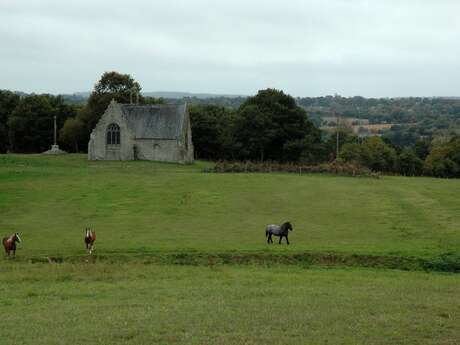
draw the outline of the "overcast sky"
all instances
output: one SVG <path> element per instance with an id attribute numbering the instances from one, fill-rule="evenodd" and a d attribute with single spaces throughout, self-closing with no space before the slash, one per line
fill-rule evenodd
<path id="1" fill-rule="evenodd" d="M 78 0 L 0 0 L 0 88 L 30 92 L 70 93 L 78 91 L 90 91 L 103 72 L 114 70 L 132 75 L 141 85 L 144 91 L 180 91 L 237 94 L 254 94 L 259 89 L 270 87 L 281 89 L 295 96 L 317 96 L 337 93 L 346 96 L 362 95 L 368 97 L 424 96 L 460 96 L 460 0 L 315 0 L 171 0 L 165 1 L 143 0 L 118 1 Z"/>

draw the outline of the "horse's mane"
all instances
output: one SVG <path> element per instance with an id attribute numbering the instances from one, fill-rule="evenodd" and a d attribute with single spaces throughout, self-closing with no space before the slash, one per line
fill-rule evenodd
<path id="1" fill-rule="evenodd" d="M 288 222 L 290 221 L 286 222 L 281 225 L 281 229 L 283 229 L 283 230 L 287 228 L 291 228 L 292 230 L 292 226 L 290 222 Z"/>

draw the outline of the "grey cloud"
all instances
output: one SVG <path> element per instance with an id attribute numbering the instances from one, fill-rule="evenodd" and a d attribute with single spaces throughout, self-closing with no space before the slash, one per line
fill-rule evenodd
<path id="1" fill-rule="evenodd" d="M 331 94 L 375 96 L 427 96 L 458 95 L 460 88 L 459 43 L 460 23 L 457 19 L 460 8 L 460 2 L 445 0 L 373 1 L 353 0 L 306 1 L 238 0 L 214 1 L 208 0 L 124 1 L 0 0 L 0 88 L 53 93 L 89 90 L 104 71 L 113 70 L 131 74 L 141 82 L 144 90 L 159 90 L 251 94 L 261 88 L 276 87 L 296 95 L 318 95 Z"/>

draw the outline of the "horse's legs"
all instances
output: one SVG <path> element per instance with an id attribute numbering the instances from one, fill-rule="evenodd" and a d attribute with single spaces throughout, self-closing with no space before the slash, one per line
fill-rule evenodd
<path id="1" fill-rule="evenodd" d="M 285 235 L 287 243 L 288 246 L 289 244 L 288 235 Z"/>
<path id="2" fill-rule="evenodd" d="M 271 245 L 273 242 L 272 234 L 270 234 L 269 238 L 270 240 Z"/>
<path id="3" fill-rule="evenodd" d="M 283 237 L 283 235 L 280 235 L 279 243 L 280 245 Z"/>

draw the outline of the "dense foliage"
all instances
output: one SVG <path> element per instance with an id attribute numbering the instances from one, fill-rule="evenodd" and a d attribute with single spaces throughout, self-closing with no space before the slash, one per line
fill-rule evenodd
<path id="1" fill-rule="evenodd" d="M 371 137 L 360 143 L 347 143 L 342 148 L 340 157 L 347 161 L 355 161 L 369 168 L 374 171 L 379 171 L 390 172 L 396 170 L 397 154 L 394 148 L 388 145 L 379 137 Z"/>
<path id="2" fill-rule="evenodd" d="M 445 132 L 433 138 L 426 138 L 410 128 L 411 140 L 395 140 L 389 135 L 360 138 L 345 128 L 339 131 L 339 136 L 323 133 L 321 138 L 320 131 L 309 120 L 306 113 L 296 105 L 293 99 L 280 91 L 269 89 L 261 91 L 254 97 L 248 98 L 237 110 L 211 105 L 192 106 L 190 111 L 194 136 L 194 141 L 197 157 L 201 159 L 294 162 L 298 162 L 297 166 L 304 164 L 319 164 L 336 160 L 337 143 L 339 151 L 339 161 L 357 164 L 374 171 L 410 176 L 427 175 L 441 177 L 460 177 L 460 136 Z M 402 139 L 408 139 L 403 134 Z M 398 129 L 392 133 L 398 133 Z"/>
<path id="3" fill-rule="evenodd" d="M 260 90 L 254 97 L 218 97 L 206 99 L 194 97 L 178 100 L 168 100 L 145 97 L 139 94 L 141 87 L 130 75 L 107 71 L 101 77 L 84 105 L 81 101 L 83 96 L 66 97 L 47 95 L 29 95 L 0 90 L 0 152 L 40 152 L 48 149 L 53 140 L 53 116 L 57 116 L 59 129 L 59 143 L 67 150 L 74 152 L 86 151 L 90 133 L 112 99 L 122 103 L 137 101 L 141 104 L 188 101 L 196 159 L 239 161 L 294 163 L 301 165 L 314 165 L 336 161 L 357 164 L 373 171 L 409 175 L 427 175 L 441 177 L 460 177 L 460 99 L 424 98 L 374 99 L 334 96 L 295 99 L 282 91 L 273 89 Z M 379 136 L 358 137 L 349 126 L 339 126 L 338 135 L 318 128 L 337 116 L 359 122 L 362 118 L 372 124 L 396 124 L 390 129 L 383 129 Z"/>
<path id="4" fill-rule="evenodd" d="M 418 97 L 404 98 L 374 98 L 330 96 L 325 97 L 305 98 L 298 98 L 297 103 L 305 109 L 316 125 L 321 126 L 324 122 L 324 118 L 328 118 L 338 116 L 342 118 L 368 120 L 370 124 L 395 124 L 388 130 L 384 130 L 380 132 L 394 144 L 400 146 L 412 146 L 419 138 L 429 138 L 447 135 L 460 134 L 460 98 L 422 98 Z"/>
<path id="5" fill-rule="evenodd" d="M 254 160 L 263 161 L 267 160 L 288 161 L 314 161 L 319 159 L 319 153 L 321 146 L 321 132 L 308 119 L 304 110 L 297 106 L 294 98 L 278 90 L 269 89 L 260 91 L 256 96 L 248 98 L 236 111 L 212 105 L 202 106 L 192 106 L 190 110 L 195 149 L 198 158 L 211 159 Z"/>
<path id="6" fill-rule="evenodd" d="M 53 123 L 53 117 L 56 116 L 58 127 L 63 125 L 66 119 L 76 115 L 77 110 L 76 107 L 66 104 L 60 96 L 44 95 L 36 95 L 20 96 L 8 91 L 0 91 L 0 152 L 5 152 L 9 151 L 26 153 L 37 152 L 42 152 L 49 149 L 54 140 Z"/>
<path id="7" fill-rule="evenodd" d="M 316 145 L 320 145 L 321 139 L 320 132 L 308 119 L 304 110 L 297 106 L 295 99 L 279 90 L 267 89 L 258 92 L 256 96 L 248 98 L 238 110 L 235 125 L 234 135 L 240 158 L 255 160 L 261 160 L 298 161 Z"/>
<path id="8" fill-rule="evenodd" d="M 404 124 L 417 122 L 422 120 L 427 122 L 426 127 L 430 126 L 436 128 L 442 128 L 446 126 L 449 121 L 460 121 L 460 98 L 422 98 L 418 97 L 402 98 L 384 98 L 342 97 L 336 96 L 317 97 L 313 98 L 306 97 L 297 99 L 298 104 L 306 108 L 312 116 L 321 115 L 337 115 L 362 119 L 369 119 L 371 123 L 400 123 Z"/>
<path id="9" fill-rule="evenodd" d="M 8 91 L 4 91 L 0 90 L 0 153 L 6 152 L 9 148 L 9 130 L 8 121 L 11 115 L 14 110 L 18 105 L 20 100 L 20 96 L 12 92 Z"/>
<path id="10" fill-rule="evenodd" d="M 76 117 L 67 120 L 60 132 L 60 136 L 63 141 L 76 152 L 86 149 L 90 134 L 111 101 L 113 99 L 120 103 L 138 102 L 140 104 L 147 104 L 160 103 L 163 101 L 150 98 L 146 98 L 140 95 L 141 86 L 130 75 L 122 74 L 113 71 L 104 73 L 94 87 L 93 91 L 89 97 L 86 105 L 81 108 Z"/>
<path id="11" fill-rule="evenodd" d="M 195 156 L 202 159 L 217 160 L 232 156 L 232 135 L 235 121 L 236 111 L 224 107 L 212 105 L 198 105 L 189 107 L 189 113 L 192 120 L 192 132 L 195 154 Z"/>
<path id="12" fill-rule="evenodd" d="M 334 161 L 329 163 L 324 163 L 312 165 L 297 163 L 281 163 L 268 161 L 264 162 L 253 162 L 249 161 L 241 162 L 237 162 L 219 161 L 211 167 L 204 169 L 205 172 L 224 173 L 246 173 L 251 172 L 264 173 L 281 172 L 301 174 L 316 173 L 326 173 L 347 176 L 358 176 L 379 178 L 380 175 L 365 167 L 355 162 Z"/>
<path id="13" fill-rule="evenodd" d="M 86 151 L 90 133 L 106 109 L 110 101 L 114 99 L 121 103 L 128 103 L 132 101 L 137 101 L 141 104 L 153 104 L 165 102 L 163 100 L 145 97 L 139 94 L 141 87 L 131 76 L 114 72 L 106 72 L 96 84 L 86 103 L 82 105 L 79 97 L 72 98 L 45 94 L 41 95 L 29 95 L 22 93 L 0 90 L 0 154 L 8 151 L 29 153 L 36 152 L 42 152 L 48 149 L 53 142 L 53 117 L 57 115 L 57 124 L 60 129 L 59 133 L 58 142 L 64 149 L 74 152 Z"/>
<path id="14" fill-rule="evenodd" d="M 447 142 L 435 143 L 430 153 L 426 158 L 424 167 L 426 174 L 439 177 L 451 177 L 460 178 L 460 136 L 456 136 Z"/>

